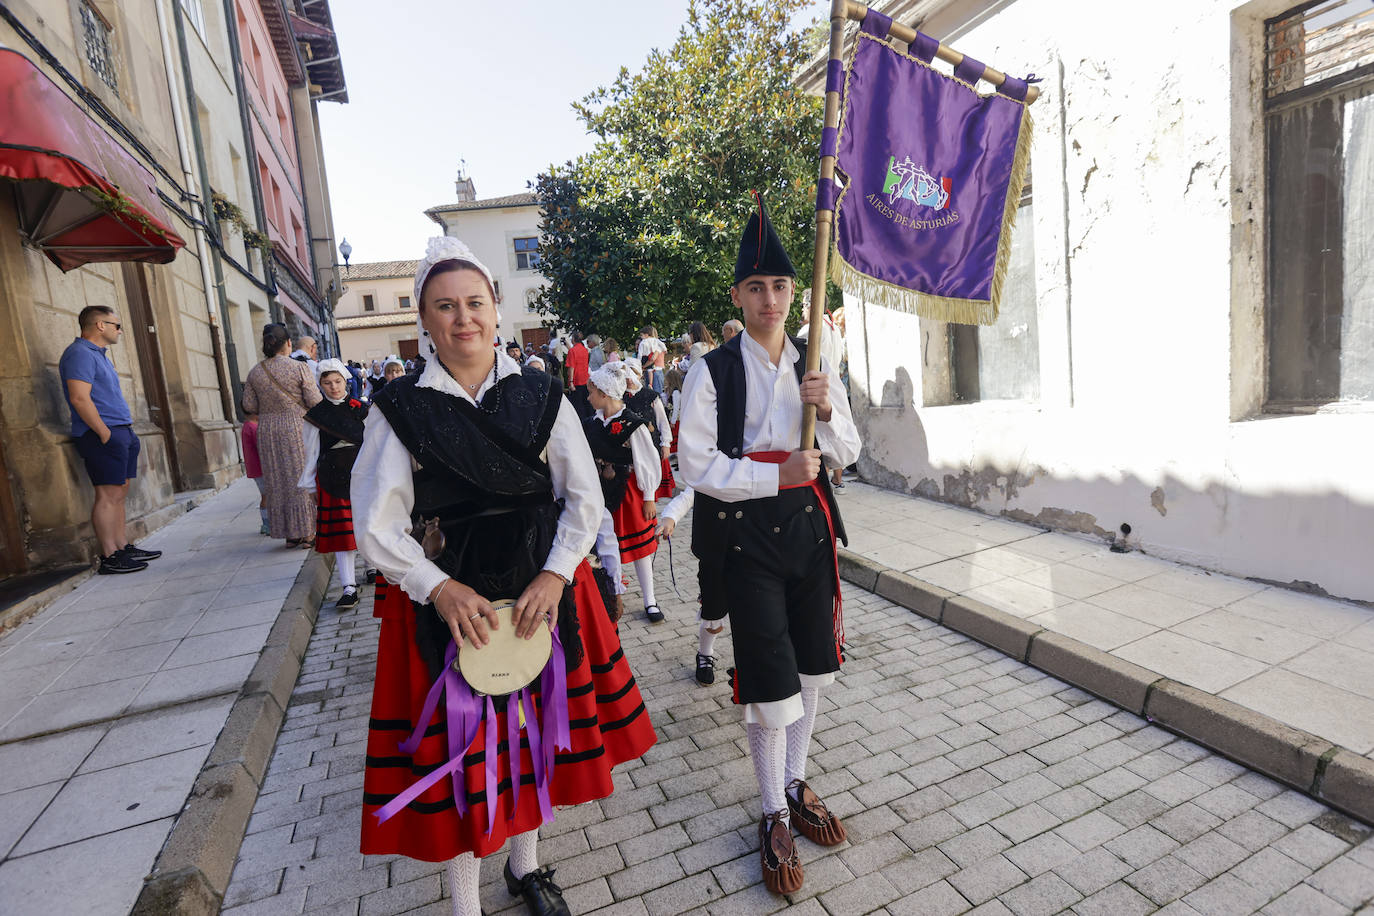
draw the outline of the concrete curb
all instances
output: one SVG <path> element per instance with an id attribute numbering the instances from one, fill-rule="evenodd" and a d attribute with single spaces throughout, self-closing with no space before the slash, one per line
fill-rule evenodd
<path id="1" fill-rule="evenodd" d="M 840 577 L 1067 682 L 1240 763 L 1261 772 L 1365 822 L 1374 825 L 1374 761 L 1240 705 L 1167 678 L 1064 635 L 1053 632 L 971 598 L 960 596 L 843 549 L 839 550 Z"/>
<path id="2" fill-rule="evenodd" d="M 199 916 L 219 913 L 240 846 L 284 718 L 284 713 L 333 572 L 333 555 L 312 553 L 296 578 L 254 668 L 240 692 L 182 810 L 131 912 L 131 916 Z"/>

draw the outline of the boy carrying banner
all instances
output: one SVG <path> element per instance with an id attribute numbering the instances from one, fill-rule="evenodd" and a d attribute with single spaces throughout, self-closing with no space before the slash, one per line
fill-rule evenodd
<path id="1" fill-rule="evenodd" d="M 697 493 L 692 552 L 700 559 L 702 580 L 717 576 L 731 625 L 736 667 L 731 674 L 735 701 L 741 705 L 764 808 L 759 830 L 764 884 L 774 893 L 795 893 L 804 878 L 789 826 L 821 845 L 835 845 L 844 840 L 846 830 L 805 782 L 805 770 L 820 688 L 832 684 L 841 662 L 842 631 L 835 549 L 844 532 L 820 459 L 845 466 L 857 459 L 861 443 L 835 369 L 822 361 L 821 371 L 805 372 L 805 342 L 787 336 L 784 327 L 795 295 L 795 271 L 759 200 L 742 235 L 730 297 L 742 312 L 746 330 L 703 358 L 705 368 L 687 374 L 679 450 L 680 473 Z M 798 450 L 804 403 L 817 407 L 817 449 Z"/>

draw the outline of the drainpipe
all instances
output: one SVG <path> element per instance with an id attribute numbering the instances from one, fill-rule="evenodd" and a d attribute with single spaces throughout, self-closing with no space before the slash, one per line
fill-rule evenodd
<path id="1" fill-rule="evenodd" d="M 204 227 L 212 217 L 207 205 L 208 195 L 196 181 L 186 135 L 186 130 L 172 53 L 171 41 L 162 0 L 156 0 L 154 4 L 173 118 L 173 123 L 185 189 L 201 188 L 201 193 L 195 203 L 199 204 L 200 220 L 192 224 L 200 265 L 214 362 L 221 395 L 224 418 L 232 423 L 237 416 L 236 385 L 231 385 L 225 362 L 225 356 L 220 336 L 221 318 L 216 311 L 216 294 L 218 290 L 220 308 L 224 309 L 222 267 L 217 287 L 211 263 L 211 248 Z M 184 34 L 182 32 L 181 59 L 188 83 L 191 78 L 185 53 Z M 176 0 L 171 0 L 175 14 L 179 14 Z M 182 23 L 177 15 L 178 32 Z"/>

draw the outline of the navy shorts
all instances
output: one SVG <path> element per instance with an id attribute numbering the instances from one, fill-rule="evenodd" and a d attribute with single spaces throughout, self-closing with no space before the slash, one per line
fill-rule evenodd
<path id="1" fill-rule="evenodd" d="M 92 484 L 98 486 L 119 486 L 137 476 L 138 459 L 142 444 L 130 425 L 111 427 L 111 438 L 102 445 L 97 434 L 90 430 L 76 439 L 76 448 L 83 461 Z"/>

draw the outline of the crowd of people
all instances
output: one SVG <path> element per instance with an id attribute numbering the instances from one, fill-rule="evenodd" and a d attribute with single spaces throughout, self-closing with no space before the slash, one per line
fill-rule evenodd
<path id="1" fill-rule="evenodd" d="M 846 828 L 805 780 L 819 693 L 831 684 L 845 659 L 836 546 L 846 538 L 835 491 L 861 448 L 843 383 L 842 313 L 825 317 L 818 369 L 806 370 L 810 334 L 785 333 L 795 297 L 795 271 L 760 202 L 742 233 L 730 298 L 741 314 L 714 333 L 700 321 L 666 344 L 649 324 L 632 344 L 577 332 L 539 347 L 500 342 L 493 277 L 468 247 L 454 237 L 433 238 L 415 276 L 419 355 L 358 362 L 319 358 L 317 342 L 273 323 L 262 329 L 262 357 L 242 388 L 244 465 L 259 487 L 261 533 L 333 556 L 342 589 L 335 609 L 347 611 L 361 603 L 355 570 L 361 553 L 381 624 L 363 786 L 362 852 L 446 862 L 454 913 L 478 916 L 479 859 L 509 846 L 505 884 L 535 915 L 569 913 L 551 866 L 539 864 L 537 833 L 554 809 L 611 795 L 613 766 L 641 756 L 657 739 L 618 636 L 631 566 L 650 626 L 666 619 L 654 596 L 653 562 L 659 546 L 691 510 L 700 604 L 695 680 L 715 683 L 714 643 L 729 620 L 736 664 L 728 672 L 734 702 L 739 704 L 760 794 L 760 864 L 764 883 L 774 894 L 794 893 L 804 877 L 792 830 L 822 846 L 843 842 Z M 123 334 L 114 309 L 91 306 L 79 315 L 81 334 L 63 354 L 60 367 L 77 447 L 97 494 L 92 514 L 103 574 L 138 572 L 160 555 L 128 541 L 123 506 L 141 449 L 106 350 Z M 799 447 L 805 411 L 815 415 L 815 447 Z"/>

